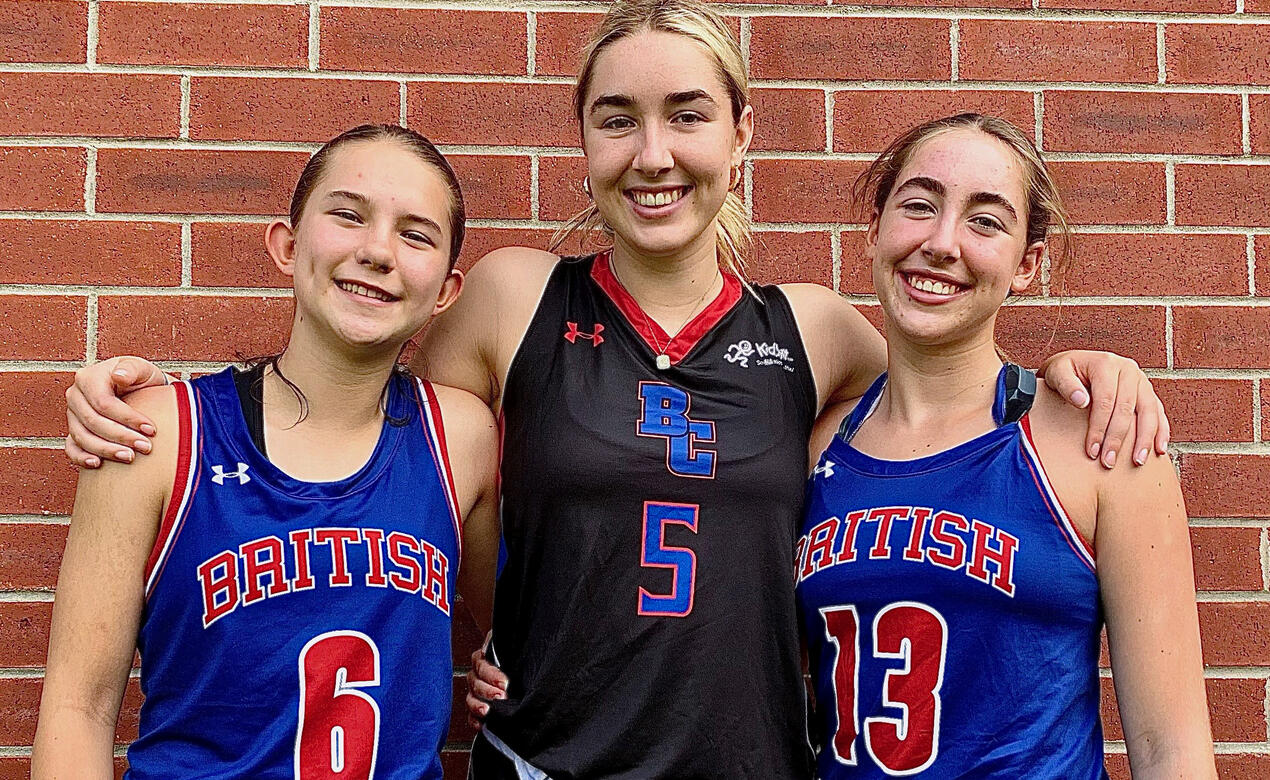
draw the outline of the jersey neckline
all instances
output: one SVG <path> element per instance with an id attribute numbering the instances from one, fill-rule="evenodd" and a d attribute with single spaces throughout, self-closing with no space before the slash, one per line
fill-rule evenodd
<path id="1" fill-rule="evenodd" d="M 647 315 L 633 297 L 618 280 L 611 267 L 611 249 L 596 255 L 589 273 L 592 279 L 616 306 L 630 326 L 654 355 L 665 354 L 674 366 L 682 361 L 713 327 L 718 324 L 740 299 L 742 293 L 740 279 L 722 269 L 723 286 L 717 296 L 677 333 L 672 337 L 652 318 Z"/>

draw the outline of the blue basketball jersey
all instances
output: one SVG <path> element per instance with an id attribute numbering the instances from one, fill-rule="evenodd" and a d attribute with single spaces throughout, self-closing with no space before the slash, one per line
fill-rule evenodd
<path id="1" fill-rule="evenodd" d="M 811 659 L 821 737 L 818 768 L 821 778 L 877 778 L 916 775 L 941 778 L 1105 778 L 1099 710 L 1098 656 L 1102 616 L 1092 551 L 1075 531 L 1048 482 L 1030 437 L 1026 399 L 1016 415 L 1007 413 L 1007 377 L 1034 383 L 1032 375 L 1006 366 L 999 377 L 994 417 L 1000 427 L 936 455 L 903 461 L 878 460 L 855 449 L 849 441 L 881 397 L 885 375 L 867 392 L 821 457 L 808 484 L 806 512 L 796 560 L 797 595 Z"/>
<path id="2" fill-rule="evenodd" d="M 450 611 L 460 552 L 460 530 L 439 408 L 430 384 L 395 374 L 385 399 L 387 420 L 371 457 L 357 473 L 336 482 L 306 483 L 287 476 L 252 445 L 230 370 L 176 385 L 180 426 L 177 481 L 146 572 L 146 600 L 139 637 L 144 695 L 138 738 L 128 750 L 129 778 L 343 778 L 442 778 L 439 751 L 447 733 L 452 695 Z"/>

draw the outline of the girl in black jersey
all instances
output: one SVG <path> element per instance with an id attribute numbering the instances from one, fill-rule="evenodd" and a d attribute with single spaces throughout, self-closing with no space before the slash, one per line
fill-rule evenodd
<path id="1" fill-rule="evenodd" d="M 472 753 L 475 777 L 804 777 L 810 775 L 790 569 L 798 523 L 807 438 L 814 418 L 827 402 L 858 397 L 885 365 L 883 340 L 860 314 L 832 291 L 816 285 L 751 286 L 741 280 L 749 227 L 738 190 L 754 124 L 743 54 L 726 21 L 696 0 L 634 0 L 613 5 L 587 51 L 575 99 L 593 204 L 573 223 L 606 247 L 599 255 L 571 260 L 528 248 L 500 248 L 477 263 L 466 279 L 464 296 L 428 332 L 422 358 L 432 379 L 475 392 L 504 418 L 503 527 L 508 556 L 497 590 L 489 658 L 476 654 L 469 709 L 487 724 Z M 82 370 L 69 402 L 78 422 L 67 451 L 82 465 L 111 456 L 138 439 L 145 420 L 114 400 L 114 393 L 157 381 L 149 367 L 132 359 Z M 1071 353 L 1050 361 L 1047 381 L 1078 404 L 1088 402 L 1082 375 L 1109 411 L 1118 392 L 1139 415 L 1135 452 L 1165 443 L 1158 402 L 1131 361 L 1095 353 Z M 1133 415 L 1099 415 L 1091 426 L 1105 460 L 1113 461 Z"/>

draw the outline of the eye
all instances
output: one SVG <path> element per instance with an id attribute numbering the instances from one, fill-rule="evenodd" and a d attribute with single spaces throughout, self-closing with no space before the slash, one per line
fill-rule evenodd
<path id="1" fill-rule="evenodd" d="M 672 122 L 683 125 L 695 125 L 709 121 L 706 116 L 694 111 L 684 111 L 677 114 L 672 117 Z"/>
<path id="2" fill-rule="evenodd" d="M 933 214 L 935 210 L 931 204 L 923 200 L 911 200 L 900 204 L 900 208 L 906 212 L 917 215 Z"/>
<path id="3" fill-rule="evenodd" d="M 361 223 L 362 221 L 360 215 L 356 212 L 350 209 L 342 208 L 334 209 L 329 212 L 332 215 L 340 219 L 356 223 Z"/>
<path id="4" fill-rule="evenodd" d="M 625 116 L 613 116 L 604 120 L 600 125 L 601 128 L 607 130 L 627 130 L 633 128 L 635 125 L 634 121 Z"/>
<path id="5" fill-rule="evenodd" d="M 426 234 L 416 230 L 408 230 L 401 233 L 402 237 L 411 242 L 424 244 L 428 246 L 435 246 L 435 242 L 431 237 Z"/>
<path id="6" fill-rule="evenodd" d="M 994 217 L 986 215 L 979 215 L 971 219 L 971 223 L 982 230 L 990 232 L 995 232 L 1004 231 L 1004 225 Z"/>

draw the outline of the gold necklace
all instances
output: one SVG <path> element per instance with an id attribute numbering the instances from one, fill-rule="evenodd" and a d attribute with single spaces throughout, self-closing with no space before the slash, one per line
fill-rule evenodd
<path id="1" fill-rule="evenodd" d="M 657 354 L 655 358 L 655 365 L 658 370 L 668 370 L 671 366 L 671 359 L 667 352 L 674 339 L 683 328 L 692 321 L 699 311 L 705 298 L 713 287 L 716 280 L 721 277 L 721 273 L 716 266 L 716 275 L 706 287 L 694 304 L 693 309 L 673 336 L 668 334 L 668 339 L 664 347 L 660 342 L 652 322 L 639 302 L 620 278 L 617 272 L 615 264 L 610 256 L 610 269 L 619 285 L 635 303 Z"/>

